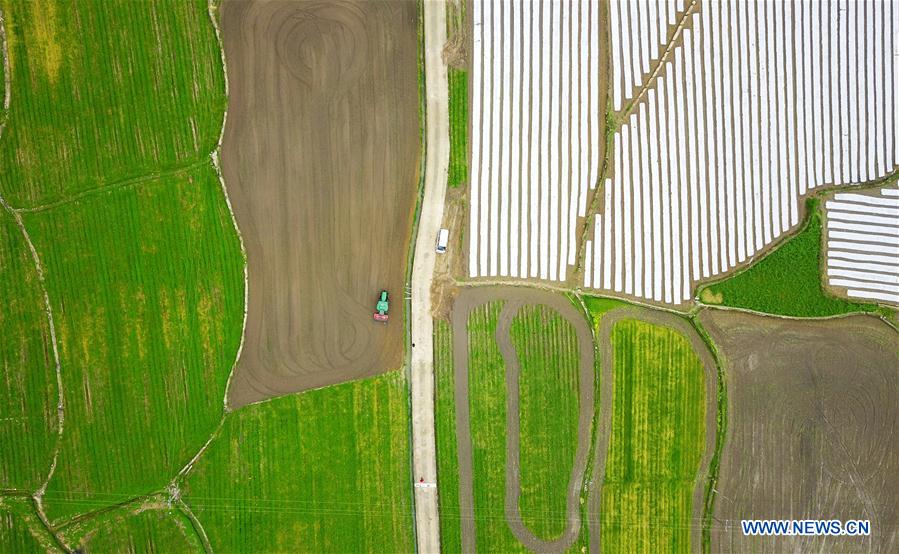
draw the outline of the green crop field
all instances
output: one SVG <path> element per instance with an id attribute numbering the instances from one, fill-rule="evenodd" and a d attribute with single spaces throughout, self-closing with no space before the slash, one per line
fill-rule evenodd
<path id="1" fill-rule="evenodd" d="M 542 307 L 526 307 L 514 318 L 510 333 L 521 363 L 519 389 L 521 493 L 519 505 L 523 523 L 539 537 L 549 539 L 557 537 L 565 530 L 567 488 L 577 444 L 578 378 L 577 340 L 571 325 L 552 310 Z M 469 345 L 469 383 L 473 464 L 473 488 L 478 550 L 486 552 L 522 551 L 523 547 L 512 534 L 506 522 L 504 511 L 507 420 L 505 365 L 495 340 L 497 318 L 503 303 L 493 302 L 473 310 L 468 321 Z M 578 541 L 571 547 L 574 551 L 586 546 L 586 527 L 585 523 Z"/>
<path id="2" fill-rule="evenodd" d="M 26 214 L 24 220 L 42 260 L 56 325 L 66 403 L 66 418 L 58 467 L 45 496 L 50 519 L 54 520 L 142 495 L 164 486 L 203 444 L 221 418 L 226 382 L 238 348 L 243 316 L 243 284 L 242 259 L 216 173 L 208 163 L 193 169 L 136 187 L 116 189 L 47 211 Z"/>
<path id="3" fill-rule="evenodd" d="M 436 440 L 438 471 L 440 489 L 439 500 L 440 530 L 441 547 L 447 552 L 458 552 L 462 550 L 461 538 L 459 496 L 459 473 L 455 418 L 456 414 L 454 386 L 454 371 L 452 349 L 452 329 L 446 321 L 434 320 L 434 363 L 436 394 L 435 411 Z"/>
<path id="4" fill-rule="evenodd" d="M 84 191 L 178 167 L 206 158 L 216 145 L 225 107 L 224 84 L 217 41 L 208 17 L 206 0 L 163 2 L 44 0 L 21 1 L 3 0 L 12 84 L 8 123 L 0 141 L 0 189 L 13 207 L 28 207 L 58 201 Z"/>
<path id="5" fill-rule="evenodd" d="M 505 495 L 506 433 L 506 402 L 505 365 L 495 340 L 497 321 L 503 302 L 490 302 L 471 311 L 467 327 L 469 338 L 469 400 L 471 432 L 474 506 L 477 535 L 477 550 L 481 552 L 504 552 L 523 551 L 523 548 L 511 532 L 505 521 L 504 509 Z"/>
<path id="6" fill-rule="evenodd" d="M 521 495 L 519 499 L 519 507 L 523 523 L 538 537 L 549 540 L 559 537 L 567 526 L 566 502 L 569 482 L 578 444 L 577 434 L 579 407 L 579 345 L 573 326 L 553 310 L 544 306 L 527 306 L 520 311 L 513 321 L 510 332 L 519 357 L 520 369 L 519 391 Z"/>
<path id="7" fill-rule="evenodd" d="M 448 172 L 448 186 L 457 187 L 466 183 L 468 170 L 468 143 L 467 139 L 468 123 L 468 71 L 450 67 L 447 71 L 449 92 L 450 156 Z"/>
<path id="8" fill-rule="evenodd" d="M 878 310 L 876 305 L 852 302 L 834 297 L 824 291 L 822 283 L 821 261 L 822 257 L 822 218 L 818 199 L 812 198 L 806 202 L 807 217 L 802 229 L 794 236 L 745 270 L 723 280 L 699 288 L 699 297 L 703 303 L 743 308 L 766 313 L 793 316 L 816 317 L 855 312 L 870 312 Z"/>
<path id="9" fill-rule="evenodd" d="M 304 550 L 335 552 L 411 552 L 413 548 L 411 500 L 411 476 L 408 437 L 408 391 L 402 372 L 393 372 L 378 377 L 325 388 L 242 408 L 227 417 L 222 431 L 195 466 L 183 488 L 185 500 L 204 527 L 215 552 L 282 552 Z"/>
<path id="10" fill-rule="evenodd" d="M 66 544 L 77 545 L 77 551 L 88 552 L 190 552 L 200 553 L 204 551 L 202 542 L 187 516 L 178 509 L 162 504 L 140 506 L 135 509 L 120 509 L 97 517 L 80 526 L 73 532 L 66 531 Z"/>
<path id="11" fill-rule="evenodd" d="M 17 445 L 13 447 L 0 448 L 0 489 L 12 489 L 32 491 L 38 488 L 49 472 L 58 424 L 56 409 L 58 394 L 48 321 L 44 308 L 44 301 L 34 263 L 24 238 L 11 215 L 0 209 L 0 297 L 4 298 L 0 313 L 0 418 L 0 445 Z"/>
<path id="12" fill-rule="evenodd" d="M 687 337 L 670 329 L 635 320 L 617 322 L 612 329 L 611 340 L 614 353 L 612 425 L 602 493 L 601 529 L 603 550 L 609 552 L 690 552 L 690 528 L 692 513 L 692 495 L 705 442 L 705 389 L 703 368 Z"/>

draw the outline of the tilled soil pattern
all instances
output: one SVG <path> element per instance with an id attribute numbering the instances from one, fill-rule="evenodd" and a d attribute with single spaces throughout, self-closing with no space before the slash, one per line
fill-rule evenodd
<path id="1" fill-rule="evenodd" d="M 282 2 L 225 0 L 222 11 L 222 30 L 229 80 L 229 107 L 222 149 L 222 170 L 248 255 L 248 312 L 243 348 L 229 392 L 229 406 L 234 408 L 267 398 L 371 375 L 401 366 L 403 350 L 403 290 L 405 262 L 417 187 L 419 143 L 417 75 L 417 7 L 415 2 L 374 1 Z M 378 324 L 371 317 L 380 289 L 391 293 L 390 323 Z"/>
<path id="2" fill-rule="evenodd" d="M 899 402 L 899 334 L 871 315 L 812 321 L 786 320 L 721 310 L 705 310 L 699 317 L 723 355 L 729 396 L 727 440 L 722 455 L 712 531 L 711 552 L 896 552 L 899 548 L 899 505 L 895 499 L 899 486 Z M 871 536 L 786 536 L 744 537 L 739 520 L 748 518 L 769 519 L 868 519 L 871 524 Z"/>

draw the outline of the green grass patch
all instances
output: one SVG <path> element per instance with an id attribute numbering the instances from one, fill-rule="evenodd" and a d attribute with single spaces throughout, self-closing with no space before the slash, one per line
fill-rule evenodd
<path id="1" fill-rule="evenodd" d="M 781 245 L 744 270 L 718 282 L 699 287 L 698 291 L 700 300 L 707 304 L 742 308 L 765 313 L 803 317 L 820 317 L 853 312 L 874 312 L 878 310 L 877 305 L 853 302 L 829 295 L 823 288 L 821 267 L 823 226 L 819 199 L 811 198 L 806 203 L 807 218 L 800 231 Z"/>
<path id="2" fill-rule="evenodd" d="M 22 233 L 16 225 L 12 215 L 0 209 L 0 297 L 2 301 L 0 312 L 0 417 L 0 471 L 0 489 L 36 490 L 46 477 L 50 467 L 58 426 L 57 409 L 58 393 L 49 327 L 44 301 L 34 262 Z"/>
<path id="3" fill-rule="evenodd" d="M 591 296 L 583 296 L 582 298 L 595 329 L 598 330 L 599 322 L 603 314 L 617 308 L 631 306 L 626 302 L 615 299 Z"/>
<path id="4" fill-rule="evenodd" d="M 523 523 L 538 537 L 547 540 L 558 538 L 567 526 L 567 491 L 576 452 L 579 405 L 579 346 L 573 325 L 556 312 L 544 306 L 525 306 L 514 319 L 510 331 L 520 362 L 519 394 L 521 494 L 519 500 L 519 508 Z"/>
<path id="5" fill-rule="evenodd" d="M 216 552 L 410 552 L 414 550 L 410 487 L 407 385 L 400 371 L 380 376 L 281 398 L 243 408 L 228 416 L 221 432 L 197 464 L 183 487 L 185 500 L 204 527 Z"/>
<path id="6" fill-rule="evenodd" d="M 607 552 L 691 552 L 690 533 L 694 485 L 705 442 L 705 425 L 704 370 L 688 339 L 676 331 L 635 320 L 623 320 L 614 325 L 611 336 L 614 351 L 612 425 L 602 493 L 601 529 L 603 550 Z"/>
<path id="7" fill-rule="evenodd" d="M 469 114 L 468 105 L 468 71 L 462 70 L 450 67 L 447 71 L 449 92 L 449 110 L 450 156 L 448 172 L 448 186 L 457 187 L 467 182 L 468 166 L 468 143 L 467 139 Z"/>
<path id="8" fill-rule="evenodd" d="M 219 50 L 204 0 L 169 2 L 35 0 L 27 2 L 3 0 L 11 75 L 11 102 L 6 129 L 0 142 L 0 188 L 12 206 L 27 207 L 57 201 L 98 186 L 181 166 L 207 156 L 217 143 L 226 102 Z"/>
<path id="9" fill-rule="evenodd" d="M 45 499 L 51 521 L 112 504 L 162 488 L 204 443 L 221 418 L 226 382 L 238 348 L 243 318 L 243 271 L 240 250 L 215 171 L 207 164 L 187 172 L 132 188 L 117 189 L 48 211 L 26 214 L 25 223 L 42 258 L 56 324 L 66 402 L 66 418 L 59 462 Z"/>
<path id="10" fill-rule="evenodd" d="M 70 544 L 75 544 L 77 552 L 179 552 L 189 552 L 200 553 L 204 552 L 202 541 L 185 514 L 178 509 L 162 504 L 133 510 L 118 510 L 103 514 L 86 522 L 75 530 L 80 536 Z"/>
<path id="11" fill-rule="evenodd" d="M 448 322 L 440 320 L 434 320 L 434 366 L 436 386 L 435 416 L 438 472 L 440 484 L 439 495 L 440 530 L 441 547 L 447 552 L 462 552 L 461 535 L 459 499 L 459 479 L 458 456 L 455 419 L 456 415 L 454 385 L 454 372 L 452 346 L 452 331 Z"/>

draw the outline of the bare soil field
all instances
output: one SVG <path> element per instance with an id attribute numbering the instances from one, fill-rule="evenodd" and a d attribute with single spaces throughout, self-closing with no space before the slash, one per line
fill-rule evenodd
<path id="1" fill-rule="evenodd" d="M 419 143 L 417 76 L 417 7 L 415 2 L 225 2 L 222 11 L 222 31 L 230 86 L 228 119 L 222 145 L 222 170 L 248 255 L 249 303 L 243 348 L 227 400 L 232 408 L 268 398 L 383 372 L 401 366 L 403 351 L 403 290 L 405 262 L 417 186 Z M 391 292 L 390 323 L 374 323 L 371 313 L 381 288 Z"/>
<path id="2" fill-rule="evenodd" d="M 728 377 L 729 415 L 728 438 L 723 452 L 715 507 L 711 551 L 716 552 L 846 551 L 869 552 L 895 552 L 899 546 L 899 510 L 895 495 L 899 487 L 899 407 L 896 402 L 899 385 L 899 334 L 877 319 L 867 315 L 815 321 L 782 320 L 722 310 L 704 310 L 700 317 L 721 352 Z M 870 519 L 870 537 L 744 537 L 739 524 L 743 518 L 780 519 Z"/>

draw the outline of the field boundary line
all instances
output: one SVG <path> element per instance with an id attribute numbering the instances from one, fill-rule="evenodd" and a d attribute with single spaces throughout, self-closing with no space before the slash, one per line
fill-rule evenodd
<path id="1" fill-rule="evenodd" d="M 213 549 L 204 528 L 199 520 L 188 505 L 179 497 L 177 501 L 177 505 L 179 509 L 189 520 L 194 531 L 202 542 L 204 550 L 206 554 L 213 554 Z"/>
<path id="2" fill-rule="evenodd" d="M 125 189 L 166 177 L 178 175 L 193 169 L 197 169 L 209 162 L 203 157 L 198 160 L 195 160 L 160 171 L 136 176 L 104 184 L 75 194 L 75 195 L 45 204 L 28 207 L 10 208 L 17 213 L 40 213 L 70 204 L 84 199 L 121 189 Z"/>
<path id="3" fill-rule="evenodd" d="M 700 551 L 704 554 L 709 554 L 711 550 L 711 541 L 712 521 L 714 517 L 714 507 L 717 496 L 717 491 L 716 487 L 720 476 L 720 466 L 723 449 L 727 439 L 729 394 L 727 389 L 728 383 L 723 360 L 715 343 L 699 319 L 700 310 L 689 317 L 690 323 L 710 352 L 716 368 L 716 424 L 714 450 L 706 468 L 706 476 L 702 506 L 701 519 L 701 535 Z M 708 436 L 705 443 L 708 445 Z"/>
<path id="4" fill-rule="evenodd" d="M 514 536 L 528 549 L 545 554 L 564 551 L 570 548 L 579 537 L 583 525 L 580 502 L 592 440 L 591 426 L 594 418 L 595 400 L 595 350 L 593 336 L 588 320 L 583 318 L 568 296 L 564 294 L 566 302 L 555 302 L 558 295 L 553 295 L 554 306 L 545 301 L 537 304 L 513 297 L 506 301 L 498 317 L 494 338 L 504 363 L 504 377 L 506 389 L 506 418 L 505 519 Z M 520 508 L 521 485 L 520 466 L 521 452 L 520 405 L 521 365 L 518 352 L 511 334 L 511 325 L 524 306 L 546 306 L 571 325 L 577 338 L 578 350 L 578 410 L 577 445 L 566 490 L 566 525 L 559 537 L 552 539 L 542 539 L 524 524 Z"/>
<path id="5" fill-rule="evenodd" d="M 11 96 L 11 73 L 8 52 L 8 44 L 5 31 L 5 19 L 2 7 L 0 7 L 0 55 L 2 55 L 4 88 L 3 108 L 2 119 L 0 119 L 0 135 L 1 137 L 9 117 L 9 112 Z"/>
<path id="6" fill-rule="evenodd" d="M 228 116 L 229 84 L 227 66 L 221 33 L 217 18 L 218 8 L 214 0 L 207 0 L 207 14 L 214 29 L 222 67 L 226 101 L 219 135 L 215 149 L 209 155 L 213 167 L 216 172 L 221 189 L 226 203 L 233 227 L 238 239 L 243 260 L 244 290 L 244 306 L 240 340 L 237 352 L 226 382 L 223 404 L 223 411 L 222 420 L 231 409 L 228 405 L 228 398 L 233 377 L 244 346 L 248 313 L 249 284 L 248 279 L 248 264 L 247 253 L 244 240 L 236 219 L 221 169 L 219 158 Z M 208 444 L 203 446 L 204 451 Z"/>

